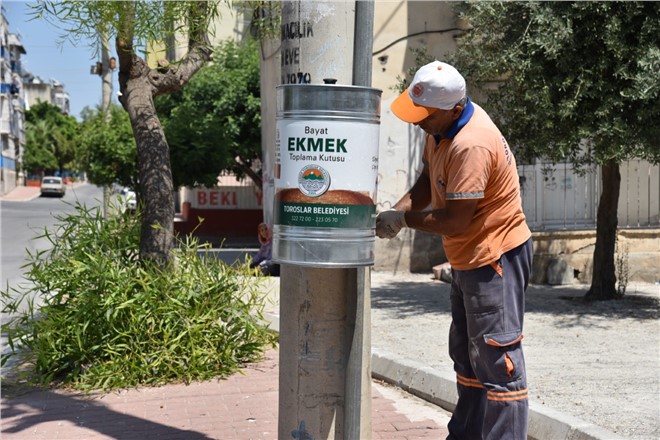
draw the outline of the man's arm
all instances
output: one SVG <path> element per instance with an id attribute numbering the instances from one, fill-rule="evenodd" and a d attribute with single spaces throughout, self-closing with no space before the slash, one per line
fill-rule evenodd
<path id="1" fill-rule="evenodd" d="M 376 235 L 381 238 L 386 238 L 390 239 L 396 236 L 402 228 L 406 226 L 404 213 L 413 210 L 421 210 L 427 208 L 431 201 L 431 192 L 430 181 L 427 164 L 424 161 L 424 166 L 422 171 L 416 182 L 410 190 L 395 204 L 391 210 L 381 212 L 376 219 Z"/>
<path id="2" fill-rule="evenodd" d="M 426 162 L 422 172 L 413 186 L 392 208 L 399 212 L 382 212 L 377 219 L 376 232 L 380 238 L 394 238 L 402 227 L 407 227 L 439 235 L 455 235 L 464 232 L 473 218 L 479 199 L 465 199 L 447 200 L 445 208 L 433 210 L 425 210 L 431 202 L 431 183 Z"/>
<path id="3" fill-rule="evenodd" d="M 413 186 L 392 208 L 398 211 L 420 211 L 428 207 L 431 201 L 431 192 L 430 179 L 428 169 L 428 165 L 424 163 L 423 169 L 415 184 Z"/>
<path id="4" fill-rule="evenodd" d="M 473 218 L 479 199 L 459 199 L 457 200 L 447 200 L 445 208 L 441 209 L 425 211 L 409 211 L 405 213 L 405 222 L 408 227 L 426 232 L 443 235 L 456 235 L 465 231 Z"/>

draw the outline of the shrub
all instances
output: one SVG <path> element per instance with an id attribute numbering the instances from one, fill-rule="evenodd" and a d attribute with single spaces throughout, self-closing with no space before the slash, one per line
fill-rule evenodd
<path id="1" fill-rule="evenodd" d="M 22 373 L 19 378 L 30 383 L 71 386 L 78 389 L 112 389 L 141 385 L 155 385 L 175 381 L 203 380 L 236 372 L 245 363 L 259 360 L 267 348 L 274 346 L 276 337 L 264 324 L 263 315 L 266 296 L 263 292 L 263 277 L 246 266 L 230 266 L 216 259 L 204 257 L 203 247 L 194 240 L 179 243 L 172 265 L 163 270 L 138 260 L 139 220 L 129 214 L 104 220 L 98 209 L 90 209 L 77 205 L 74 213 L 59 216 L 55 230 L 45 230 L 41 236 L 52 244 L 52 249 L 29 254 L 25 276 L 28 282 L 1 292 L 4 313 L 12 317 L 1 326 L 12 352 L 2 358 L 3 367 L 9 358 L 15 358 L 9 371 Z"/>

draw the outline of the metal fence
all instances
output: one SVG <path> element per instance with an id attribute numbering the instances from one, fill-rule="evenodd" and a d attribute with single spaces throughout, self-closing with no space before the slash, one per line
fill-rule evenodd
<path id="1" fill-rule="evenodd" d="M 576 172 L 570 163 L 555 164 L 551 171 L 546 165 L 540 164 L 518 166 L 524 210 L 530 227 L 533 231 L 593 229 L 596 225 L 596 216 L 601 190 L 601 173 L 599 167 L 594 167 L 583 173 Z M 618 211 L 618 223 L 620 228 L 660 228 L 660 167 L 638 159 L 621 164 L 621 184 Z"/>

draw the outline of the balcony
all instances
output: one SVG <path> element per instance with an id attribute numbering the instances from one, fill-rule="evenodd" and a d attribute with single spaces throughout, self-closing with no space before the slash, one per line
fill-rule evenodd
<path id="1" fill-rule="evenodd" d="M 6 83 L 0 83 L 0 93 L 3 94 L 11 94 L 13 95 L 18 94 L 19 90 L 20 89 L 16 86 L 12 84 Z"/>

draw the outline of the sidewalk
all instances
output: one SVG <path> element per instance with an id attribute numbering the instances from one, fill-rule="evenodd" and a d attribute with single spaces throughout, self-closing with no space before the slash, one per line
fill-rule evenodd
<path id="1" fill-rule="evenodd" d="M 189 384 L 174 384 L 156 388 L 143 388 L 86 397 L 77 393 L 58 391 L 32 391 L 16 397 L 2 398 L 2 440 L 73 440 L 102 439 L 141 440 L 149 439 L 168 440 L 198 440 L 207 439 L 230 440 L 277 440 L 278 420 L 278 378 L 277 351 L 269 351 L 264 361 L 248 367 L 243 374 L 236 374 L 225 380 Z M 374 383 L 372 394 L 372 423 L 373 439 L 445 439 L 448 413 L 397 389 Z"/>
<path id="2" fill-rule="evenodd" d="M 532 286 L 528 294 L 526 354 L 530 379 L 530 440 L 612 440 L 625 438 L 656 439 L 660 422 L 658 410 L 658 285 L 629 286 L 629 299 L 620 302 L 585 305 L 563 299 L 572 290 Z M 7 440 L 96 439 L 210 439 L 277 439 L 278 377 L 277 351 L 269 351 L 265 360 L 226 380 L 123 391 L 89 397 L 62 391 L 33 391 L 14 397 L 2 396 L 2 438 Z M 446 352 L 446 332 L 449 322 L 447 286 L 432 280 L 428 274 L 392 274 L 372 273 L 372 376 L 410 392 L 374 381 L 372 389 L 372 439 L 445 439 L 449 412 L 456 399 L 455 379 Z M 275 302 L 268 313 L 273 327 L 278 328 L 279 280 L 273 277 L 271 295 Z M 417 400 L 412 394 L 422 397 L 429 402 Z"/>
<path id="3" fill-rule="evenodd" d="M 34 199 L 40 197 L 40 187 L 36 186 L 17 186 L 8 193 L 4 195 L 0 196 L 0 201 L 21 202 L 29 201 Z M 74 182 L 67 185 L 67 190 L 75 189 L 83 185 L 87 185 L 87 182 Z"/>
<path id="4" fill-rule="evenodd" d="M 26 186 L 18 186 L 11 191 L 3 196 L 0 196 L 0 201 L 29 201 L 36 198 L 40 196 L 40 187 Z"/>
<path id="5" fill-rule="evenodd" d="M 2 396 L 0 437 L 4 440 L 157 440 L 199 440 L 206 439 L 229 440 L 276 440 L 278 436 L 278 397 L 279 371 L 277 350 L 269 350 L 262 362 L 250 366 L 226 379 L 186 384 L 172 384 L 160 387 L 132 389 L 109 393 L 97 393 L 87 396 L 78 392 L 58 390 L 5 389 Z M 451 415 L 448 411 L 375 378 L 372 382 L 372 439 L 408 440 L 419 439 L 444 439 L 448 433 L 446 427 Z M 272 278 L 268 316 L 272 321 L 271 326 L 278 331 L 279 297 L 279 278 Z"/>

